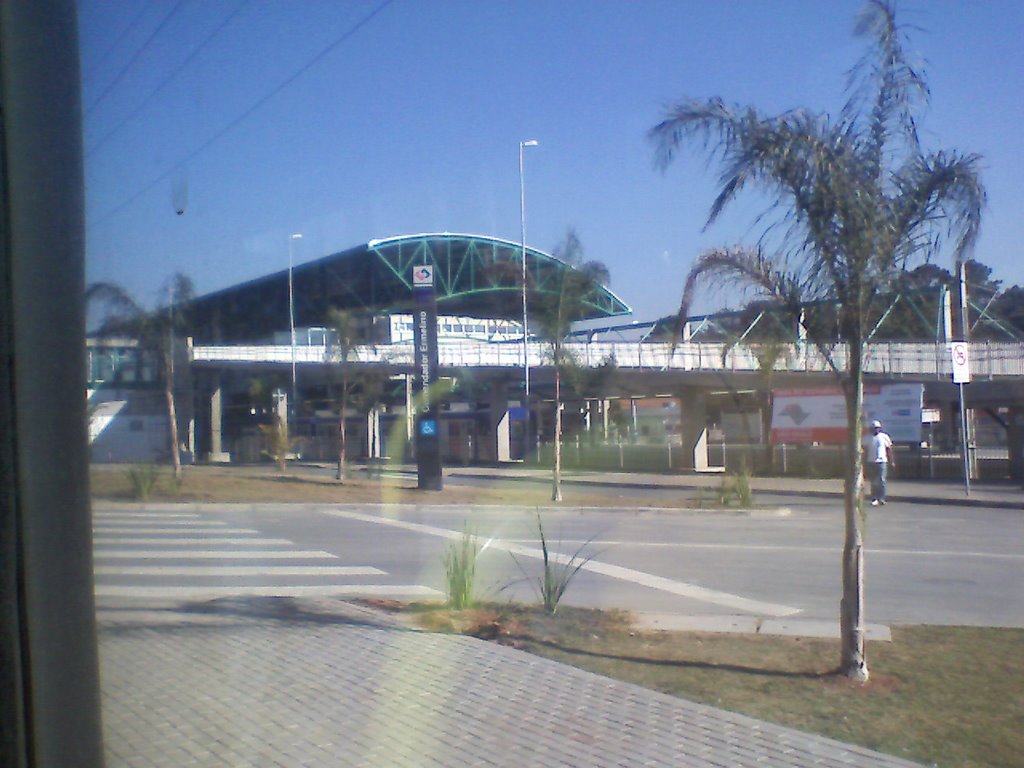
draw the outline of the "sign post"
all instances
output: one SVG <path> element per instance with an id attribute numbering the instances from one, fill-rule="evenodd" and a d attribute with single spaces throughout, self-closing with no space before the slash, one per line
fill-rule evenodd
<path id="1" fill-rule="evenodd" d="M 438 404 L 434 401 L 438 376 L 437 314 L 432 265 L 421 265 L 412 267 L 412 275 L 414 302 L 414 384 L 413 391 L 416 410 L 414 425 L 414 434 L 417 468 L 418 488 L 422 490 L 442 490 L 443 484 L 440 445 L 440 425 Z"/>
<path id="2" fill-rule="evenodd" d="M 970 468 L 968 438 L 968 423 L 965 405 L 964 392 L 964 384 L 970 382 L 971 378 L 968 343 L 963 341 L 955 341 L 950 344 L 950 350 L 952 366 L 952 378 L 954 383 L 958 385 L 961 422 L 961 436 L 965 493 L 968 497 L 970 493 Z"/>

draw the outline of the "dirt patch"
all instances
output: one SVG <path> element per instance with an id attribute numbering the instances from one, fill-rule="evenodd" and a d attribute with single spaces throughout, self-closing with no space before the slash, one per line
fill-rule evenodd
<path id="1" fill-rule="evenodd" d="M 821 680 L 824 686 L 853 692 L 863 695 L 887 695 L 902 689 L 904 685 L 903 679 L 895 675 L 872 672 L 869 679 L 866 683 L 857 682 L 837 673 L 833 673 L 821 676 Z"/>

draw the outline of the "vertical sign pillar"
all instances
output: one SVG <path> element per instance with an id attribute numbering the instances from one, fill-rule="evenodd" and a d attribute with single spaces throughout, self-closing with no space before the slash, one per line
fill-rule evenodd
<path id="1" fill-rule="evenodd" d="M 437 314 L 432 265 L 413 266 L 414 324 L 414 400 L 416 407 L 414 432 L 418 485 L 420 490 L 442 490 L 443 486 L 441 459 L 439 409 L 435 397 L 438 374 Z"/>
<path id="2" fill-rule="evenodd" d="M 970 496 L 970 461 L 968 431 L 968 421 L 964 395 L 964 384 L 970 382 L 971 378 L 968 343 L 961 341 L 953 341 L 950 346 L 953 382 L 958 385 L 961 422 L 961 437 L 965 493 Z"/>

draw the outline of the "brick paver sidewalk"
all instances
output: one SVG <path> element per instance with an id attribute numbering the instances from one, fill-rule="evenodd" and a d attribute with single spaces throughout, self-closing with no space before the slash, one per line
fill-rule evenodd
<path id="1" fill-rule="evenodd" d="M 103 710 L 109 768 L 212 766 L 364 766 L 368 768 L 492 766 L 596 768 L 630 766 L 698 767 L 785 766 L 909 766 L 913 763 L 664 695 L 480 640 L 406 630 L 377 613 L 335 601 L 297 601 L 278 598 L 233 601 L 193 613 L 143 614 L 105 611 L 100 615 Z"/>

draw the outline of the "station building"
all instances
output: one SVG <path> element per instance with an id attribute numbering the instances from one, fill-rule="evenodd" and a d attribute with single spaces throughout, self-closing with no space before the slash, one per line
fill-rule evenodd
<path id="1" fill-rule="evenodd" d="M 182 450 L 188 460 L 259 461 L 262 443 L 258 426 L 278 413 L 287 416 L 302 458 L 327 461 L 337 456 L 337 406 L 342 378 L 337 339 L 327 323 L 330 309 L 348 310 L 358 319 L 360 352 L 348 364 L 355 391 L 347 416 L 349 450 L 365 457 L 409 455 L 412 417 L 409 349 L 412 341 L 412 267 L 426 264 L 434 267 L 439 344 L 449 349 L 470 342 L 492 346 L 496 364 L 442 365 L 442 375 L 452 386 L 442 418 L 442 449 L 446 462 L 492 462 L 522 459 L 548 421 L 543 403 L 552 397 L 552 377 L 540 343 L 531 333 L 532 409 L 527 409 L 523 365 L 523 277 L 525 264 L 527 308 L 559 296 L 565 275 L 574 267 L 543 251 L 493 237 L 447 233 L 413 235 L 378 240 L 196 298 L 188 309 L 190 335 L 178 348 L 175 385 Z M 165 411 L 153 356 L 129 339 L 89 340 L 90 435 L 94 461 L 159 460 L 167 451 Z M 606 287 L 593 283 L 572 319 L 596 320 L 627 315 L 632 310 Z"/>
<path id="2" fill-rule="evenodd" d="M 186 461 L 254 462 L 264 459 L 260 427 L 278 416 L 288 420 L 298 456 L 329 462 L 337 458 L 338 406 L 344 368 L 356 386 L 345 416 L 349 457 L 409 459 L 412 449 L 412 267 L 429 264 L 434 269 L 442 379 L 451 387 L 443 403 L 439 428 L 445 465 L 488 464 L 542 457 L 553 432 L 554 377 L 547 345 L 532 331 L 523 343 L 523 260 L 528 308 L 552 302 L 573 267 L 546 253 L 505 240 L 477 235 L 434 233 L 381 239 L 202 296 L 188 307 L 190 335 L 176 347 L 175 386 L 181 454 Z M 777 470 L 830 474 L 843 465 L 840 453 L 828 445 L 770 445 L 771 393 L 835 387 L 834 377 L 806 346 L 795 342 L 766 390 L 756 345 L 697 339 L 697 330 L 722 314 L 686 324 L 679 345 L 645 335 L 615 343 L 614 334 L 635 328 L 622 320 L 632 310 L 608 288 L 593 284 L 573 319 L 605 322 L 611 329 L 577 338 L 581 373 L 566 383 L 563 414 L 567 461 L 611 468 L 696 470 L 753 466 L 771 449 Z M 95 461 L 161 460 L 168 454 L 168 420 L 154 355 L 129 338 L 88 341 L 92 456 Z M 922 394 L 919 436 L 901 446 L 910 458 L 900 465 L 922 477 L 958 475 L 959 394 L 949 379 L 947 345 L 937 340 L 874 344 L 867 378 L 876 385 L 916 382 Z M 973 344 L 976 381 L 968 386 L 972 458 L 978 476 L 1024 478 L 1024 344 L 1017 342 Z M 344 365 L 327 319 L 330 309 L 348 310 L 359 319 L 359 346 Z"/>

